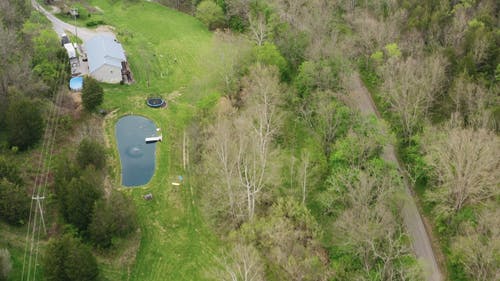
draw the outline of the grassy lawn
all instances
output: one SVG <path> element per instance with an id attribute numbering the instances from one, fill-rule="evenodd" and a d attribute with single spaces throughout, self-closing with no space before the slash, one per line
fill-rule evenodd
<path id="1" fill-rule="evenodd" d="M 197 111 L 197 105 L 200 100 L 216 92 L 217 82 L 212 73 L 213 62 L 210 55 L 213 51 L 213 37 L 200 22 L 189 16 L 149 2 L 131 4 L 111 3 L 105 0 L 96 0 L 90 2 L 104 11 L 102 16 L 113 26 L 124 47 L 136 81 L 134 85 L 105 85 L 105 102 L 103 107 L 114 112 L 106 118 L 105 127 L 107 139 L 112 149 L 112 175 L 116 184 L 120 185 L 120 166 L 114 131 L 115 124 L 120 117 L 127 114 L 138 114 L 150 118 L 162 131 L 165 140 L 157 145 L 156 171 L 150 183 L 142 187 L 123 190 L 133 196 L 137 208 L 141 233 L 141 239 L 135 262 L 131 269 L 110 265 L 103 268 L 104 277 L 109 280 L 205 280 L 205 268 L 211 265 L 214 254 L 220 246 L 219 241 L 203 221 L 197 206 L 196 188 L 189 185 L 189 176 L 181 167 L 181 153 L 183 131 Z M 170 101 L 167 109 L 153 109 L 146 106 L 145 101 L 147 96 L 159 94 Z M 183 175 L 185 179 L 183 186 L 177 187 L 170 185 L 179 175 Z M 150 191 L 155 198 L 151 201 L 146 201 L 141 197 Z"/>

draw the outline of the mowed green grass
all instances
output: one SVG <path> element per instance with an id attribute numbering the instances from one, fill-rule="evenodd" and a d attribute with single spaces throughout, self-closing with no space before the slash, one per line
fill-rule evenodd
<path id="1" fill-rule="evenodd" d="M 215 254 L 221 245 L 212 231 L 204 222 L 198 207 L 196 187 L 189 185 L 190 177 L 182 168 L 182 146 L 183 132 L 196 112 L 199 101 L 218 92 L 216 88 L 217 82 L 211 70 L 214 62 L 211 55 L 213 51 L 213 35 L 198 21 L 192 17 L 150 2 L 132 4 L 112 3 L 105 0 L 90 1 L 104 11 L 102 17 L 115 28 L 115 32 L 125 49 L 136 83 L 132 85 L 105 85 L 105 99 L 103 107 L 113 112 L 107 119 L 105 125 L 106 134 L 112 151 L 111 172 L 116 184 L 120 185 L 120 168 L 115 136 L 115 124 L 120 117 L 127 114 L 136 114 L 148 117 L 162 130 L 164 142 L 157 144 L 156 171 L 150 183 L 142 187 L 122 189 L 133 196 L 137 209 L 141 235 L 141 240 L 135 263 L 130 269 L 112 265 L 103 267 L 105 278 L 111 280 L 207 280 L 206 269 L 213 266 Z M 146 106 L 145 101 L 148 96 L 159 94 L 170 100 L 167 109 L 153 109 Z M 177 187 L 170 185 L 179 175 L 183 175 L 185 179 L 183 185 Z M 150 191 L 154 197 L 153 201 L 146 201 L 141 197 Z"/>

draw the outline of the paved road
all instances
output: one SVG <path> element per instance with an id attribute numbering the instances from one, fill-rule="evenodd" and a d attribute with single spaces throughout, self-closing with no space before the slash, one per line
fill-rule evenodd
<path id="1" fill-rule="evenodd" d="M 62 21 L 46 10 L 34 0 L 31 0 L 32 6 L 46 16 L 49 21 L 53 24 L 53 28 L 56 32 L 59 35 L 63 33 L 69 32 L 77 36 L 84 42 L 95 36 L 99 34 L 115 36 L 111 31 L 101 30 L 93 30 L 85 28 L 79 27 L 76 30 L 74 25 L 69 24 Z"/>
<path id="2" fill-rule="evenodd" d="M 417 257 L 424 265 L 424 271 L 426 275 L 426 280 L 431 281 L 439 281 L 443 280 L 436 258 L 431 245 L 430 239 L 411 193 L 410 185 L 406 177 L 404 177 L 405 188 L 407 196 L 406 203 L 402 211 L 403 218 L 408 232 L 412 240 L 412 245 Z M 350 78 L 349 100 L 347 101 L 350 105 L 359 109 L 362 114 L 367 115 L 374 115 L 381 118 L 370 94 L 362 82 L 358 73 L 354 73 Z M 395 150 L 393 144 L 388 144 L 384 149 L 382 156 L 386 161 L 394 164 L 401 171 L 401 165 L 397 159 Z"/>

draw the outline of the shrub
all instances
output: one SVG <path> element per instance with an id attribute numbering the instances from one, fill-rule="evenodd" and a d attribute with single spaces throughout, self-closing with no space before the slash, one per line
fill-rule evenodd
<path id="1" fill-rule="evenodd" d="M 89 139 L 84 139 L 80 143 L 76 158 L 77 162 L 81 168 L 85 168 L 89 165 L 93 165 L 97 169 L 99 170 L 105 167 L 106 159 L 105 151 L 104 147 L 97 142 Z"/>
<path id="2" fill-rule="evenodd" d="M 30 203 L 30 199 L 28 195 L 24 189 L 18 185 L 10 182 L 4 178 L 5 179 L 0 179 L 0 217 L 6 221 L 11 224 L 23 224 L 28 217 L 29 213 Z"/>
<path id="3" fill-rule="evenodd" d="M 88 21 L 86 24 L 87 27 L 95 27 L 100 25 L 104 25 L 106 23 L 102 20 L 90 20 L 92 21 Z"/>
<path id="4" fill-rule="evenodd" d="M 17 166 L 9 162 L 4 158 L 0 156 L 0 181 L 3 177 L 4 178 L 11 182 L 15 184 L 22 185 L 23 181 L 20 175 L 20 172 Z"/>

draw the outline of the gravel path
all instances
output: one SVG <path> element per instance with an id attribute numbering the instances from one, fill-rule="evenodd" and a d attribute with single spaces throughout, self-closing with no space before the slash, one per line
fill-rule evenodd
<path id="1" fill-rule="evenodd" d="M 407 197 L 407 201 L 403 208 L 402 213 L 406 228 L 412 240 L 412 245 L 417 257 L 424 265 L 424 272 L 428 281 L 439 281 L 443 280 L 430 240 L 422 219 L 419 213 L 411 192 L 410 185 L 407 178 L 403 176 Z M 373 101 L 370 94 L 362 82 L 358 73 L 354 73 L 349 79 L 349 96 L 346 102 L 352 106 L 359 109 L 362 114 L 367 115 L 374 115 L 381 118 Z M 398 160 L 393 144 L 388 144 L 384 149 L 382 156 L 386 161 L 394 164 L 402 172 L 401 165 Z"/>
<path id="2" fill-rule="evenodd" d="M 69 32 L 77 36 L 84 42 L 97 35 L 109 35 L 115 37 L 112 31 L 99 29 L 94 30 L 86 28 L 80 27 L 75 28 L 75 26 L 64 22 L 59 19 L 45 9 L 39 4 L 35 0 L 31 0 L 32 6 L 46 16 L 49 21 L 53 24 L 53 28 L 59 36 L 63 33 Z"/>

